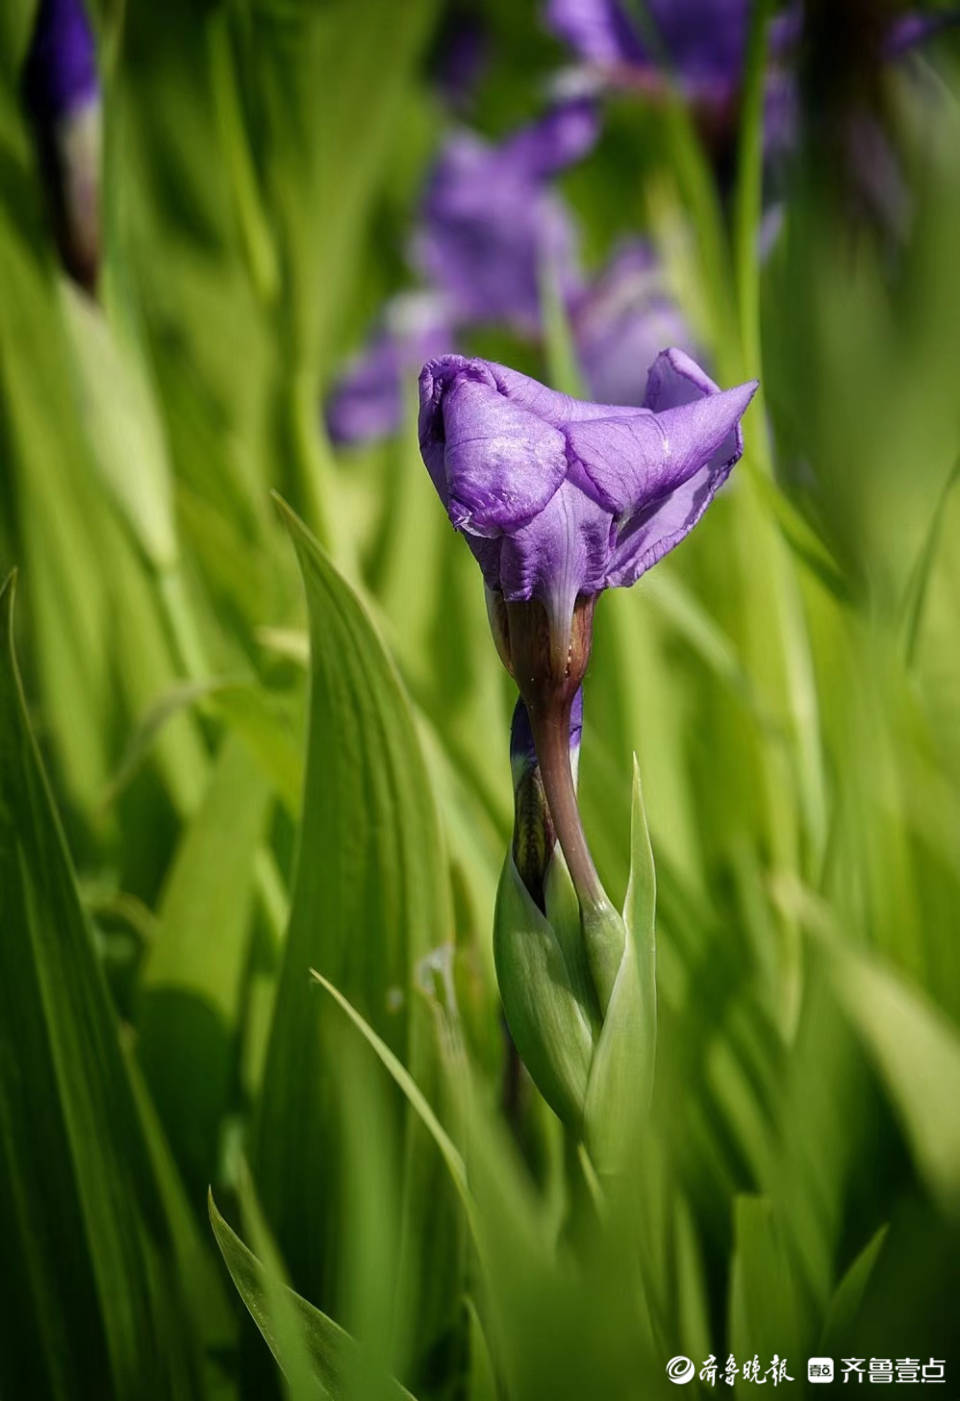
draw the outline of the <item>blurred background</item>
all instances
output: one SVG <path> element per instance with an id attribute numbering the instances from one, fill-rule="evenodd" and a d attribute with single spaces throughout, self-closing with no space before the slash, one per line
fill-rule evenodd
<path id="1" fill-rule="evenodd" d="M 0 700 L 0 1395 L 12 1397 L 508 1397 L 659 1396 L 675 1354 L 695 1362 L 694 1390 L 713 1391 L 707 1360 L 787 1367 L 799 1393 L 814 1355 L 857 1358 L 868 1376 L 960 1386 L 956 1325 L 960 1197 L 960 503 L 960 26 L 950 5 L 702 0 L 167 0 L 7 0 L 0 12 L 0 573 L 19 570 Z M 507 1063 L 491 949 L 492 904 L 514 817 L 507 742 L 514 693 L 491 645 L 478 569 L 439 505 L 417 452 L 416 379 L 424 359 L 453 350 L 493 358 L 593 400 L 639 404 L 656 352 L 671 344 L 692 352 L 722 387 L 758 376 L 743 459 L 696 533 L 634 589 L 599 601 L 580 768 L 584 821 L 605 885 L 621 902 L 629 868 L 631 754 L 638 755 L 657 870 L 659 1043 L 656 1098 L 630 1201 L 605 1216 L 549 1109 Z M 307 970 L 326 975 L 380 1037 L 381 1057 Z"/>

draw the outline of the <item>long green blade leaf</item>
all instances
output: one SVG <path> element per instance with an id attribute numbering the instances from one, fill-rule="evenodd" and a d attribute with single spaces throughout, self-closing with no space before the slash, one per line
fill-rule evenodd
<path id="1" fill-rule="evenodd" d="M 192 1327 L 184 1309 L 173 1243 L 117 1036 L 117 1027 L 77 893 L 69 856 L 29 728 L 12 644 L 13 586 L 9 580 L 0 597 L 0 887 L 3 893 L 3 925 L 0 940 L 0 1232 L 6 1257 L 0 1287 L 4 1342 L 0 1350 L 0 1393 L 11 1396 L 142 1398 L 147 1390 L 156 1397 L 187 1398 L 200 1394 Z"/>

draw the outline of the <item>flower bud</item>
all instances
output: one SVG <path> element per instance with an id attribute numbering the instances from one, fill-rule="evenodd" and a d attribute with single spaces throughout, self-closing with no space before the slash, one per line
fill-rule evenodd
<path id="1" fill-rule="evenodd" d="M 539 774 L 525 709 L 520 701 L 514 716 L 511 751 L 516 800 L 515 833 L 498 888 L 494 930 L 495 964 L 506 1020 L 518 1051 L 538 1089 L 567 1127 L 585 1143 L 602 1177 L 616 1176 L 636 1149 L 650 1095 L 656 1031 L 653 949 L 654 875 L 639 786 L 635 777 L 631 874 L 623 920 L 606 899 L 598 907 L 585 906 L 574 887 L 554 831 Z M 579 694 L 575 710 L 579 729 Z M 576 743 L 571 748 L 575 768 Z"/>

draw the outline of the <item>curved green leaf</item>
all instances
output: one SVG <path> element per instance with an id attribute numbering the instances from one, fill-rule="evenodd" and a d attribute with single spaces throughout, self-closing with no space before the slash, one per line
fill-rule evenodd
<path id="1" fill-rule="evenodd" d="M 0 594 L 0 888 L 4 895 L 0 947 L 0 1231 L 5 1257 L 0 1286 L 4 1342 L 0 1350 L 0 1393 L 15 1396 L 130 1398 L 188 1398 L 201 1395 L 194 1329 L 184 1306 L 174 1241 L 117 1035 L 117 1026 L 79 899 L 69 856 L 27 720 L 12 642 L 12 582 Z"/>
<path id="2" fill-rule="evenodd" d="M 585 1119 L 587 1142 L 600 1171 L 614 1172 L 623 1163 L 629 1146 L 635 1143 L 652 1096 L 656 1043 L 655 872 L 636 758 L 634 762 L 631 837 L 631 867 L 624 912 L 628 937 L 593 1058 L 586 1101 Z"/>
<path id="3" fill-rule="evenodd" d="M 334 1039 L 344 1032 L 332 1010 L 311 994 L 308 972 L 313 967 L 336 986 L 422 1084 L 431 1078 L 410 1004 L 415 969 L 429 950 L 449 940 L 451 932 L 447 867 L 431 788 L 409 707 L 396 671 L 361 603 L 298 519 L 284 508 L 303 574 L 310 620 L 311 690 L 303 815 L 290 920 L 267 1054 L 253 1157 L 264 1209 L 296 1287 L 327 1307 L 336 1296 L 342 1241 L 344 1184 L 337 1171 L 340 1130 Z M 429 1251 L 436 1236 L 437 1260 L 418 1277 L 443 1276 L 453 1240 L 441 1241 L 434 1186 L 423 1202 L 434 1201 L 416 1239 L 419 1251 Z M 392 1097 L 397 1144 L 407 1115 L 400 1095 Z M 392 1180 L 403 1182 L 411 1164 L 399 1147 Z M 423 1136 L 419 1147 L 435 1162 L 435 1151 Z"/>
<path id="4" fill-rule="evenodd" d="M 234 1284 L 279 1366 L 289 1380 L 302 1368 L 302 1358 L 292 1355 L 290 1336 L 291 1328 L 299 1333 L 296 1350 L 301 1342 L 305 1348 L 312 1378 L 320 1395 L 336 1401 L 345 1394 L 345 1377 L 349 1376 L 357 1346 L 353 1339 L 332 1320 L 270 1273 L 228 1224 L 218 1210 L 211 1192 L 208 1201 L 211 1226 Z M 390 1381 L 384 1394 L 412 1401 L 411 1394 L 397 1382 Z M 288 1312 L 284 1324 L 278 1324 L 277 1311 Z"/>

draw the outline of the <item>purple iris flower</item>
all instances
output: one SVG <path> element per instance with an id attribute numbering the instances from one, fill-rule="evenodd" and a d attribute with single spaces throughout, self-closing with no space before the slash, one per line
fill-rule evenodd
<path id="1" fill-rule="evenodd" d="M 347 366 L 333 388 L 326 404 L 327 428 L 334 443 L 366 443 L 387 437 L 401 430 L 404 416 L 406 387 L 412 388 L 423 360 L 447 353 L 455 343 L 445 300 L 428 292 L 399 294 L 389 301 L 371 341 Z"/>
<path id="2" fill-rule="evenodd" d="M 452 355 L 428 363 L 421 373 L 419 435 L 422 456 L 453 525 L 465 535 L 491 591 L 509 604 L 536 598 L 543 604 L 553 637 L 568 637 L 577 599 L 594 597 L 605 588 L 630 585 L 692 530 L 742 452 L 740 419 L 757 387 L 755 380 L 723 392 L 681 349 L 662 351 L 649 370 L 643 406 L 618 406 L 574 400 L 499 364 Z"/>
<path id="3" fill-rule="evenodd" d="M 66 268 L 77 281 L 91 290 L 95 282 L 100 248 L 100 212 L 101 110 L 94 38 L 82 0 L 41 0 L 24 75 L 24 95 L 34 123 L 40 156 L 50 196 L 57 240 Z"/>
<path id="4" fill-rule="evenodd" d="M 680 310 L 667 288 L 664 271 L 650 242 L 636 239 L 624 242 L 615 251 L 604 269 L 570 306 L 569 315 L 580 367 L 592 396 L 600 402 L 633 405 L 643 404 L 647 369 L 664 346 L 678 346 L 693 353 L 691 333 Z"/>
<path id="5" fill-rule="evenodd" d="M 549 269 L 562 296 L 571 296 L 580 285 L 573 224 L 561 199 L 549 187 L 549 178 L 584 155 L 596 140 L 598 125 L 594 105 L 585 99 L 563 103 L 496 146 L 464 131 L 449 139 L 431 176 L 424 201 L 422 223 L 413 241 L 413 259 L 427 280 L 448 298 L 455 318 L 477 323 L 504 322 L 524 332 L 535 332 L 540 322 L 542 278 Z"/>
<path id="6" fill-rule="evenodd" d="M 94 39 L 82 0 L 41 0 L 26 69 L 26 91 L 31 108 L 38 116 L 54 121 L 97 99 L 99 90 Z"/>

